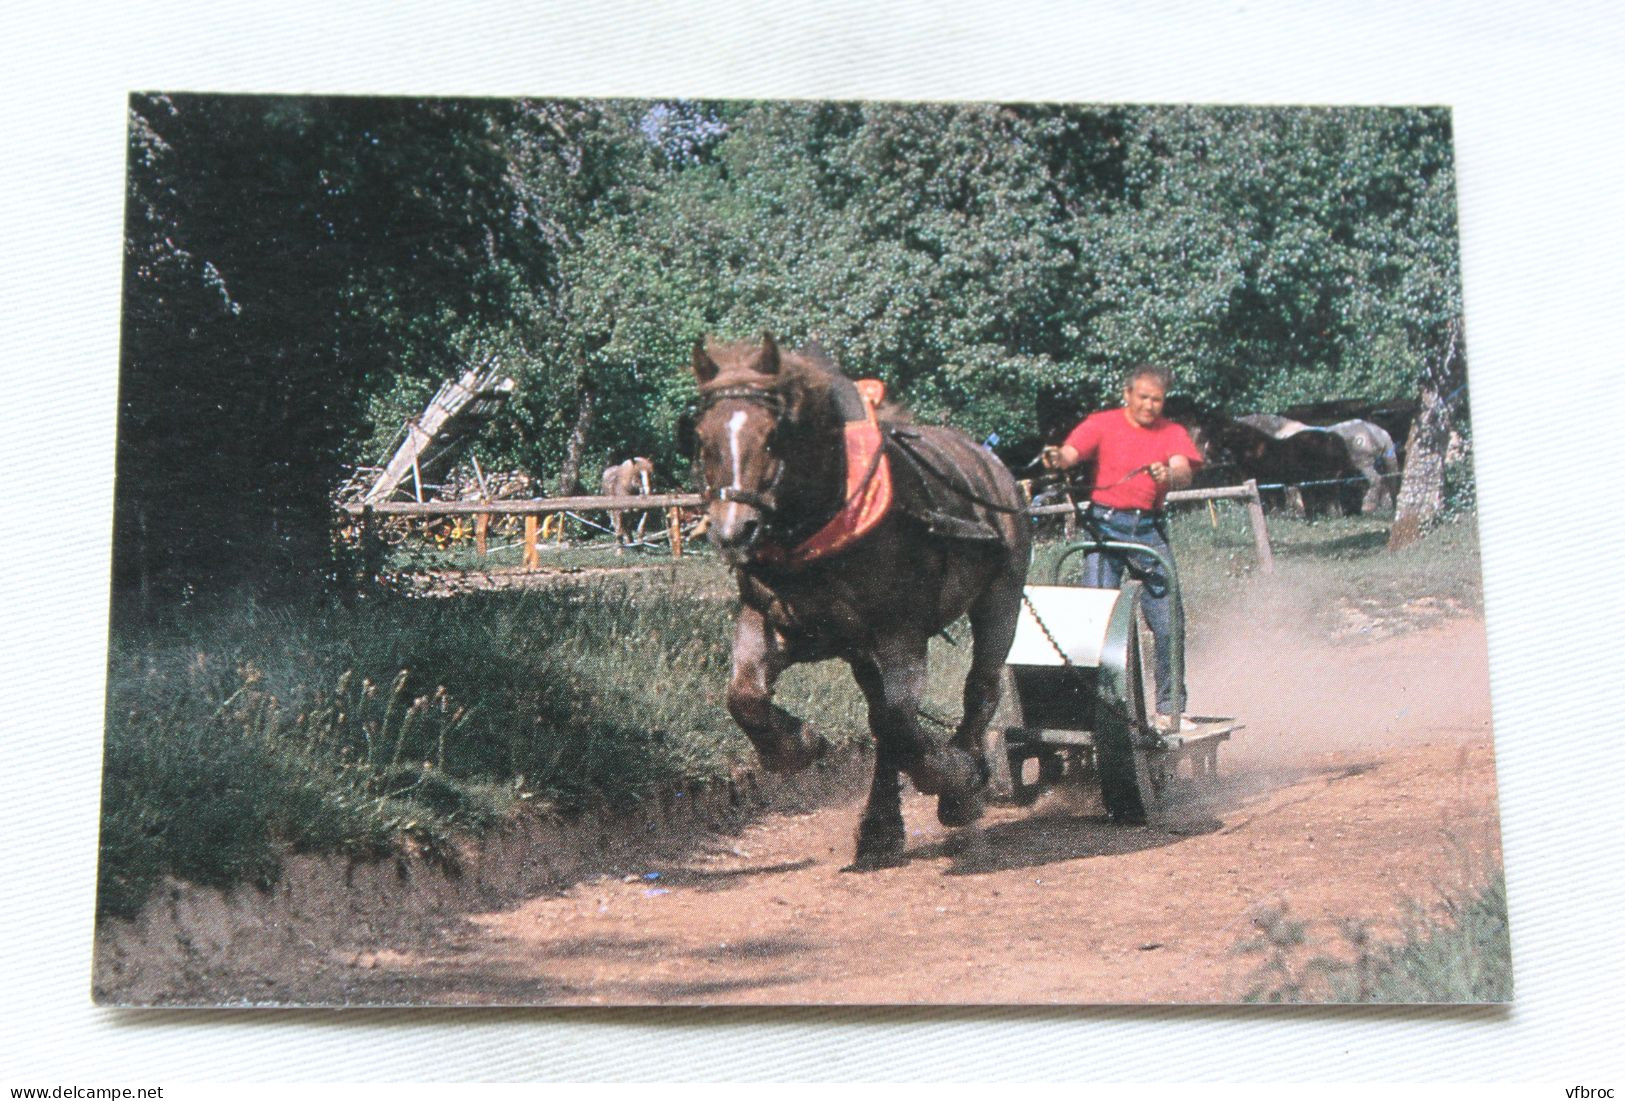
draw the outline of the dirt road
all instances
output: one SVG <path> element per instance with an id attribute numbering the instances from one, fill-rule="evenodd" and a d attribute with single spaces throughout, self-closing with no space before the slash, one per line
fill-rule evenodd
<path id="1" fill-rule="evenodd" d="M 949 832 L 936 824 L 930 799 L 908 795 L 909 863 L 860 875 L 847 872 L 860 802 L 774 816 L 676 855 L 657 854 L 510 908 L 475 914 L 429 937 L 336 952 L 304 988 L 276 985 L 291 1000 L 476 1004 L 1213 1002 L 1240 999 L 1259 960 L 1234 953 L 1263 908 L 1282 908 L 1309 927 L 1310 953 L 1339 948 L 1338 919 L 1364 919 L 1382 937 L 1395 938 L 1413 900 L 1428 903 L 1472 887 L 1500 857 L 1483 622 L 1460 617 L 1428 629 L 1390 637 L 1273 647 L 1240 637 L 1200 654 L 1191 694 L 1204 711 L 1238 714 L 1248 723 L 1222 755 L 1220 782 L 1156 829 L 1113 826 L 1090 797 L 1051 795 L 1033 809 L 994 808 L 978 830 Z"/>

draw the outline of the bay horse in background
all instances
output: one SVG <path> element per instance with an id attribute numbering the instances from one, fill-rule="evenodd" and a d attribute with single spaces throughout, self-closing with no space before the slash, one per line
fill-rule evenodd
<path id="1" fill-rule="evenodd" d="M 1309 467 L 1298 472 L 1301 479 L 1315 475 L 1343 483 L 1328 492 L 1346 515 L 1372 512 L 1394 503 L 1394 484 L 1400 471 L 1393 438 L 1379 424 L 1353 417 L 1328 425 L 1310 425 L 1280 414 L 1249 414 L 1235 419 L 1279 441 L 1298 440 L 1285 446 L 1296 451 L 1287 458 L 1287 466 Z M 1308 497 L 1302 497 L 1301 509 L 1308 513 Z M 1313 438 L 1316 432 L 1337 440 Z"/>
<path id="2" fill-rule="evenodd" d="M 1029 524 L 1014 477 L 993 454 L 953 428 L 914 424 L 874 395 L 879 383 L 854 384 L 817 350 L 784 351 L 765 333 L 761 341 L 721 345 L 696 342 L 691 365 L 701 394 L 695 429 L 711 541 L 736 578 L 741 601 L 735 627 L 726 705 L 769 771 L 791 773 L 808 768 L 829 745 L 811 724 L 773 704 L 774 683 L 790 665 L 838 658 L 847 663 L 866 700 L 875 749 L 874 776 L 858 832 L 855 868 L 885 867 L 906 859 L 899 776 L 906 772 L 921 793 L 937 795 L 937 816 L 947 826 L 969 825 L 980 817 L 988 773 L 983 741 L 1001 692 L 1002 667 L 1015 634 L 1029 557 Z M 963 717 L 950 741 L 922 730 L 917 710 L 926 683 L 928 641 L 964 614 L 973 632 L 972 664 L 963 689 Z"/>
<path id="3" fill-rule="evenodd" d="M 602 496 L 609 497 L 649 496 L 652 492 L 653 464 L 649 458 L 634 457 L 603 470 L 601 485 Z M 629 539 L 626 533 L 624 517 L 627 510 L 609 510 L 609 515 L 616 542 L 616 554 L 621 555 L 629 542 L 641 542 L 648 515 L 647 511 L 641 511 L 634 538 Z"/>

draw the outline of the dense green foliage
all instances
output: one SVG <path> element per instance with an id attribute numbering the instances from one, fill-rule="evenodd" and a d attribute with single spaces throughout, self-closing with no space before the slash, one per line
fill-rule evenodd
<path id="1" fill-rule="evenodd" d="M 672 430 L 693 389 L 681 365 L 702 333 L 740 339 L 769 328 L 791 342 L 818 339 L 852 372 L 886 378 L 921 416 L 1000 436 L 1008 454 L 1029 454 L 1040 433 L 1111 396 L 1122 367 L 1149 358 L 1171 365 L 1188 394 L 1244 412 L 1321 398 L 1408 398 L 1459 314 L 1450 123 L 1443 110 L 840 103 L 555 102 L 138 95 L 132 98 L 115 576 L 121 607 L 149 612 L 251 579 L 261 588 L 307 593 L 332 577 L 328 500 L 346 462 L 372 462 L 436 385 L 473 361 L 495 355 L 521 385 L 502 422 L 477 445 L 486 463 L 520 467 L 550 486 L 564 463 L 582 394 L 592 395 L 582 468 L 632 452 L 651 454 L 666 480 L 686 476 Z"/>

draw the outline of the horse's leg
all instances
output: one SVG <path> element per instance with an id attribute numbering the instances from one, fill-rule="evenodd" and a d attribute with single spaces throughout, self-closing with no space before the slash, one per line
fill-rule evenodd
<path id="1" fill-rule="evenodd" d="M 1383 484 L 1381 476 L 1373 462 L 1366 462 L 1360 466 L 1360 472 L 1366 483 L 1366 489 L 1361 500 L 1361 513 L 1368 514 L 1376 511 L 1380 505 L 1381 495 Z"/>
<path id="2" fill-rule="evenodd" d="M 972 661 L 963 689 L 963 717 L 950 744 L 967 752 L 978 765 L 980 782 L 970 794 L 943 793 L 939 796 L 937 812 L 940 823 L 950 826 L 966 826 L 980 819 L 984 809 L 981 794 L 991 771 L 985 759 L 985 735 L 1000 701 L 1004 663 L 1018 626 L 1025 568 L 1007 568 L 979 595 L 968 611 L 973 637 Z"/>
<path id="3" fill-rule="evenodd" d="M 615 553 L 619 556 L 623 555 L 625 542 L 624 515 L 621 511 L 610 511 L 611 524 L 615 539 Z"/>
<path id="4" fill-rule="evenodd" d="M 828 751 L 827 742 L 812 726 L 772 703 L 773 686 L 781 673 L 791 664 L 780 639 L 758 612 L 747 606 L 738 615 L 732 654 L 732 668 L 726 696 L 729 712 L 750 739 L 765 769 L 775 773 L 793 773 L 806 768 Z"/>
<path id="5" fill-rule="evenodd" d="M 888 724 L 885 682 L 879 667 L 867 658 L 849 659 L 854 676 L 868 703 L 871 729 L 876 739 L 875 766 L 869 796 L 858 829 L 856 854 L 851 869 L 861 870 L 898 865 L 903 862 L 906 837 L 900 802 L 900 763 Z"/>
<path id="6" fill-rule="evenodd" d="M 869 704 L 870 724 L 878 746 L 887 744 L 898 766 L 908 774 L 921 794 L 972 795 L 982 782 L 976 761 L 959 749 L 928 736 L 919 725 L 918 707 L 926 682 L 928 639 L 911 635 L 900 635 L 878 641 L 872 655 L 874 677 L 858 676 Z M 855 674 L 860 664 L 853 662 Z"/>

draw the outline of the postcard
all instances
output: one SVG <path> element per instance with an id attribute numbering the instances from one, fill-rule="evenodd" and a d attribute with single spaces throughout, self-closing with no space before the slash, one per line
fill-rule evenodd
<path id="1" fill-rule="evenodd" d="M 448 99 L 143 92 L 130 97 L 116 494 L 94 991 L 109 1006 L 1506 1003 L 1513 995 L 1483 608 L 1451 116 L 1447 108 L 760 100 Z"/>

